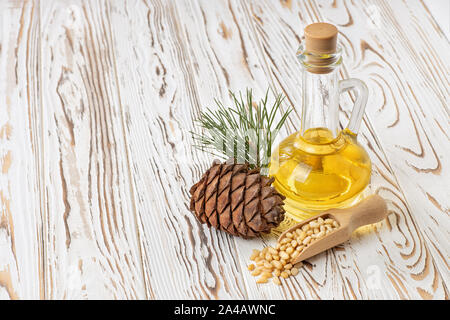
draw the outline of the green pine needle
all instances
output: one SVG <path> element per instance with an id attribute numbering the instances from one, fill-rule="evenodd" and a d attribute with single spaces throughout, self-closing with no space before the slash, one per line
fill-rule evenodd
<path id="1" fill-rule="evenodd" d="M 269 107 L 268 104 L 268 98 L 269 90 L 267 90 L 264 98 L 256 105 L 253 100 L 252 90 L 247 89 L 245 100 L 239 91 L 239 97 L 230 91 L 234 103 L 234 107 L 226 107 L 219 101 L 215 99 L 217 107 L 215 110 L 208 108 L 200 114 L 200 118 L 195 121 L 204 129 L 202 134 L 195 133 L 191 131 L 194 141 L 194 147 L 202 150 L 224 159 L 231 158 L 238 163 L 247 163 L 252 167 L 268 168 L 272 151 L 272 143 L 288 116 L 292 110 L 292 107 L 283 113 L 280 107 L 285 97 L 280 94 L 276 94 L 274 103 Z M 275 125 L 274 123 L 277 113 L 280 113 L 280 119 Z"/>

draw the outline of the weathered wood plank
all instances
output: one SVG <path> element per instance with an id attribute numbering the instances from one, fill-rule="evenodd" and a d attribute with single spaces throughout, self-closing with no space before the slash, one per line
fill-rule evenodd
<path id="1" fill-rule="evenodd" d="M 448 296 L 445 281 L 446 277 L 444 271 L 442 257 L 431 248 L 427 233 L 418 223 L 412 209 L 418 207 L 409 205 L 410 197 L 398 183 L 397 171 L 403 170 L 403 166 L 392 167 L 392 155 L 388 156 L 378 130 L 383 119 L 373 113 L 375 109 L 369 106 L 359 140 L 369 151 L 375 168 L 372 186 L 373 192 L 380 192 L 392 201 L 390 208 L 395 214 L 389 218 L 389 233 L 386 226 L 380 229 L 378 242 L 371 233 L 363 243 L 355 239 L 348 245 L 343 248 L 346 254 L 338 254 L 341 250 L 335 252 L 340 259 L 341 273 L 354 297 L 367 298 L 387 297 L 400 298 L 442 298 Z M 296 46 L 286 39 L 298 38 L 296 30 L 302 30 L 304 25 L 317 21 L 330 21 L 338 25 L 341 32 L 341 42 L 344 47 L 344 53 L 347 59 L 341 75 L 345 77 L 352 75 L 362 78 L 370 86 L 372 99 L 385 98 L 384 105 L 392 111 L 395 107 L 395 97 L 379 93 L 373 97 L 373 90 L 377 90 L 380 86 L 366 78 L 363 69 L 382 65 L 383 61 L 374 61 L 372 57 L 364 56 L 365 48 L 363 40 L 368 29 L 365 24 L 369 17 L 359 20 L 362 13 L 350 14 L 351 10 L 355 10 L 350 2 L 308 2 L 284 2 L 277 4 L 270 2 L 253 2 L 248 4 L 249 16 L 254 22 L 268 65 L 267 69 L 271 71 L 275 87 L 281 87 L 295 104 L 300 102 L 296 85 L 298 78 L 292 70 L 296 63 L 294 55 L 286 55 L 285 52 L 295 52 Z M 381 291 L 368 290 L 365 272 L 372 269 L 372 265 L 378 267 L 383 285 Z M 343 101 L 344 112 L 341 118 L 341 124 L 348 122 L 349 99 Z M 439 243 L 446 243 L 447 236 L 442 235 L 449 228 L 441 228 L 432 234 L 438 233 L 439 239 L 434 239 Z M 391 75 L 380 67 L 377 76 L 382 79 Z M 402 137 L 400 132 L 395 135 L 408 143 L 408 137 Z M 389 92 L 389 87 L 382 84 L 381 90 Z M 362 255 L 363 252 L 378 252 L 373 255 Z M 369 31 L 375 34 L 380 28 Z M 441 218 L 443 225 L 449 221 Z M 354 287 L 361 288 L 359 294 Z M 386 136 L 383 135 L 383 142 L 386 143 Z M 370 8 L 368 2 L 364 8 Z M 418 191 L 420 186 L 415 186 Z"/>
<path id="2" fill-rule="evenodd" d="M 115 69 L 114 53 L 112 49 L 109 13 L 104 1 L 45 1 L 45 6 L 41 6 L 42 72 L 42 102 L 44 113 L 42 117 L 43 132 L 42 143 L 44 147 L 44 166 L 43 181 L 45 188 L 45 246 L 46 298 L 55 299 L 65 298 L 70 299 L 91 298 L 107 299 L 146 298 L 139 242 L 136 230 L 134 200 L 130 195 L 130 180 Z"/>
<path id="3" fill-rule="evenodd" d="M 422 0 L 400 1 L 371 0 L 359 1 L 286 0 L 172 1 L 47 0 L 43 1 L 4 1 L 0 3 L 0 71 L 0 107 L 3 115 L 0 122 L 0 299 L 33 298 L 165 298 L 340 299 L 421 298 L 448 299 L 449 215 L 449 150 L 450 44 Z M 300 66 L 294 56 L 305 24 L 321 20 L 338 25 L 345 58 L 340 77 L 358 77 L 366 82 L 370 90 L 369 103 L 358 140 L 368 150 L 374 165 L 371 190 L 389 200 L 390 217 L 380 224 L 358 230 L 349 242 L 309 260 L 299 275 L 281 286 L 257 285 L 246 269 L 251 250 L 275 241 L 273 237 L 250 240 L 234 238 L 198 223 L 188 209 L 189 188 L 209 165 L 213 158 L 192 148 L 189 130 L 199 131 L 193 122 L 205 106 L 214 106 L 213 97 L 230 104 L 228 89 L 243 90 L 250 86 L 260 98 L 268 86 L 287 95 L 286 105 L 300 106 Z M 293 113 L 277 141 L 299 127 L 300 110 Z M 341 126 L 348 121 L 353 95 L 344 95 L 341 105 Z"/>
<path id="4" fill-rule="evenodd" d="M 162 225 L 178 234 L 174 246 L 179 251 L 188 249 L 181 234 L 199 226 L 192 219 L 186 207 L 188 200 L 187 189 L 205 168 L 196 158 L 204 161 L 205 156 L 193 151 L 187 133 L 199 109 L 212 103 L 212 98 L 216 96 L 227 101 L 227 89 L 242 89 L 247 86 L 255 88 L 257 96 L 263 92 L 268 83 L 284 92 L 292 105 L 299 105 L 299 78 L 292 66 L 299 66 L 293 55 L 300 39 L 299 32 L 306 24 L 323 18 L 319 13 L 324 4 L 283 2 L 279 3 L 267 2 L 177 2 L 175 7 L 156 2 L 130 5 L 120 9 L 113 6 L 113 15 L 117 10 L 117 25 L 132 25 L 133 27 L 117 29 L 116 47 L 119 64 L 125 118 L 127 122 L 128 143 L 135 176 L 148 176 L 146 181 L 136 180 L 135 187 L 139 195 L 148 193 L 152 189 L 157 191 L 154 198 L 163 198 L 171 210 L 167 211 L 162 203 L 157 206 L 171 222 L 152 216 L 142 218 L 142 232 L 152 236 L 142 244 L 150 258 L 151 252 L 159 250 L 153 235 L 154 228 Z M 361 136 L 362 143 L 368 148 L 374 161 L 373 190 L 382 194 L 392 201 L 391 208 L 393 214 L 387 223 L 377 226 L 376 233 L 358 233 L 350 243 L 313 259 L 303 271 L 301 281 L 293 280 L 283 289 L 256 286 L 247 273 L 243 274 L 246 290 L 239 289 L 239 293 L 246 292 L 245 298 L 262 298 L 387 298 L 446 297 L 446 289 L 425 240 L 414 219 L 393 170 L 371 122 L 367 116 Z M 237 250 L 230 255 L 236 270 L 245 268 L 250 250 L 262 242 L 232 239 Z M 184 278 L 180 297 L 218 297 L 204 292 L 201 281 L 196 277 L 192 281 L 193 291 L 187 291 L 190 281 Z M 173 264 L 169 253 L 161 252 L 164 261 L 153 266 L 148 262 L 150 272 L 149 287 L 156 281 L 156 289 L 166 283 L 151 276 L 166 264 Z M 186 255 L 177 253 L 178 264 L 185 265 L 184 274 L 190 269 L 200 273 L 197 265 L 185 264 L 190 255 L 195 255 L 195 248 Z M 358 49 L 352 46 L 344 33 L 345 53 L 354 59 Z M 168 150 L 171 156 L 169 164 L 151 153 L 159 149 Z M 153 140 L 145 143 L 139 133 L 145 127 L 149 127 Z M 350 26 L 351 17 L 339 12 L 338 17 L 347 21 L 334 23 Z M 146 40 L 132 32 L 136 25 L 145 30 Z M 298 113 L 287 128 L 292 131 L 299 122 Z M 216 233 L 201 226 L 198 230 L 214 237 Z M 136 70 L 140 80 L 128 82 L 133 76 L 130 70 Z M 140 110 L 130 107 L 143 104 L 150 107 Z M 132 48 L 124 45 L 131 39 L 136 44 Z M 229 281 L 226 273 L 220 273 L 225 284 Z M 142 199 L 138 206 L 150 210 Z M 196 238 L 192 235 L 189 240 L 196 246 Z M 368 257 L 360 252 L 377 252 Z M 174 70 L 182 70 L 181 77 L 177 77 Z M 208 271 L 214 273 L 214 267 L 207 265 Z M 342 113 L 342 120 L 347 121 L 347 113 Z M 146 73 L 141 72 L 141 64 L 145 65 Z M 337 10 L 342 10 L 342 5 L 334 4 Z M 163 241 L 174 241 L 169 235 Z M 181 217 L 189 222 L 187 228 Z M 344 13 L 350 10 L 344 5 Z M 144 167 L 149 164 L 152 171 Z"/>
<path id="5" fill-rule="evenodd" d="M 14 1 L 1 1 L 0 6 L 0 155 L 0 299 L 38 299 L 44 297 L 43 243 L 42 238 L 42 220 L 40 206 L 40 160 L 41 156 L 39 119 L 40 115 L 38 58 L 39 59 L 39 11 L 34 2 Z"/>
<path id="6" fill-rule="evenodd" d="M 418 280 L 428 277 L 433 285 L 425 289 L 419 286 L 415 291 L 423 298 L 438 297 L 447 297 L 450 272 L 448 266 L 449 248 L 448 243 L 450 225 L 448 203 L 449 189 L 444 177 L 449 177 L 450 142 L 446 133 L 449 127 L 449 116 L 448 107 L 450 99 L 449 54 L 450 44 L 419 1 L 395 2 L 378 1 L 374 2 L 359 3 L 347 11 L 349 17 L 352 17 L 353 25 L 344 27 L 345 33 L 351 43 L 359 45 L 359 49 L 355 47 L 354 63 L 347 65 L 346 75 L 351 76 L 355 71 L 368 84 L 371 91 L 371 104 L 367 111 L 367 115 L 389 161 L 389 165 L 395 174 L 399 189 L 403 194 L 411 220 L 407 225 L 417 230 L 420 242 L 421 262 L 417 261 L 410 265 L 411 277 Z M 328 12 L 328 19 L 344 14 L 342 5 L 331 17 L 332 9 L 324 5 L 321 10 Z M 442 275 L 443 292 L 437 289 L 437 276 L 433 271 Z M 358 28 L 365 23 L 369 26 L 365 28 Z M 436 183 L 436 179 L 442 181 L 443 185 Z"/>
<path id="7" fill-rule="evenodd" d="M 443 0 L 421 0 L 424 7 L 424 9 L 427 13 L 428 19 L 430 20 L 431 24 L 435 25 L 438 29 L 446 35 L 447 39 L 450 39 L 450 26 L 448 23 L 448 14 L 450 11 L 450 2 Z"/>
<path id="8" fill-rule="evenodd" d="M 204 155 L 192 151 L 189 130 L 193 129 L 192 122 L 202 104 L 197 80 L 201 80 L 205 86 L 217 86 L 215 81 L 197 77 L 198 69 L 205 66 L 194 61 L 198 52 L 191 52 L 194 48 L 187 46 L 179 10 L 175 6 L 175 2 L 163 1 L 128 1 L 124 3 L 111 3 L 113 33 L 126 134 L 133 177 L 133 185 L 139 219 L 138 227 L 141 241 L 148 294 L 152 298 L 186 298 L 191 299 L 244 298 L 248 296 L 242 280 L 242 270 L 236 259 L 236 250 L 233 238 L 200 225 L 189 211 L 189 188 L 210 163 Z M 211 77 L 224 77 L 220 70 L 209 70 Z"/>
<path id="9" fill-rule="evenodd" d="M 267 56 L 256 25 L 252 22 L 253 16 L 245 2 L 227 2 L 220 5 L 206 1 L 201 1 L 198 6 L 183 6 L 179 3 L 179 12 L 183 12 L 185 34 L 193 34 L 192 30 L 196 30 L 201 34 L 206 34 L 208 44 L 206 53 L 217 55 L 216 65 L 220 64 L 224 74 L 228 75 L 225 81 L 219 82 L 220 86 L 237 90 L 243 90 L 247 87 L 254 88 L 256 96 L 262 97 L 263 92 L 276 78 L 277 74 L 272 73 L 273 68 L 270 64 L 270 57 Z M 338 266 L 330 259 L 326 259 L 318 266 L 313 268 L 310 264 L 299 278 L 288 280 L 283 288 L 269 285 L 265 286 L 257 285 L 254 278 L 246 271 L 244 275 L 250 298 L 254 299 L 263 298 L 302 299 L 321 298 L 328 296 L 333 296 L 338 299 L 350 298 L 350 294 L 346 289 L 338 270 Z M 240 239 L 235 239 L 238 251 L 240 263 L 245 270 L 252 249 L 262 247 L 265 242 L 273 243 L 276 239 L 272 236 L 263 240 L 248 241 Z M 192 36 L 188 44 L 193 48 L 198 48 L 204 41 L 201 36 Z M 216 92 L 211 91 L 203 93 L 205 102 L 215 96 Z M 222 29 L 228 30 L 229 37 L 222 37 Z M 198 63 L 207 59 L 197 54 Z M 208 77 L 208 73 L 202 73 L 197 76 L 203 78 Z M 278 92 L 283 92 L 279 86 L 271 86 Z M 291 127 L 295 126 L 295 121 L 291 116 L 290 123 Z M 293 103 L 288 95 L 287 104 Z M 281 135 L 286 134 L 285 129 Z M 199 91 L 204 88 L 199 86 Z"/>

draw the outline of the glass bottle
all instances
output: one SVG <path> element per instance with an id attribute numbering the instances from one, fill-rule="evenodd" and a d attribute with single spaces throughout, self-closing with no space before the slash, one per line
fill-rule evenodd
<path id="1" fill-rule="evenodd" d="M 336 45 L 337 30 L 334 25 L 323 23 L 317 23 L 305 27 L 305 44 L 300 47 L 297 54 L 302 66 L 302 112 L 300 129 L 283 140 L 272 154 L 269 171 L 269 175 L 275 178 L 274 187 L 286 197 L 285 206 L 288 216 L 298 221 L 309 217 L 323 210 L 348 206 L 358 201 L 370 181 L 371 171 L 371 161 L 366 151 L 357 141 L 357 135 L 364 112 L 368 96 L 367 87 L 361 80 L 355 79 L 338 80 L 338 70 L 342 62 L 341 48 Z M 338 111 L 340 94 L 348 90 L 356 90 L 356 98 L 349 124 L 343 130 L 339 129 Z"/>

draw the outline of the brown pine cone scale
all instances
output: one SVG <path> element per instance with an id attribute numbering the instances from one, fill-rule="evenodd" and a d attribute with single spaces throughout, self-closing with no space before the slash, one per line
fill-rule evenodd
<path id="1" fill-rule="evenodd" d="M 277 192 L 272 186 L 273 178 L 269 178 L 260 174 L 260 169 L 249 169 L 248 165 L 244 164 L 222 163 L 215 160 L 212 165 L 204 174 L 199 182 L 192 186 L 190 190 L 191 198 L 190 209 L 201 222 L 234 235 L 246 238 L 255 237 L 262 233 L 266 233 L 280 224 L 284 217 L 285 210 L 283 208 L 285 197 Z"/>

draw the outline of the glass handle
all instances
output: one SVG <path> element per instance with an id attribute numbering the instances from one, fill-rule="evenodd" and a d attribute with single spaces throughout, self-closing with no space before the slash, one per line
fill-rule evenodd
<path id="1" fill-rule="evenodd" d="M 339 90 L 340 94 L 352 89 L 357 91 L 356 99 L 347 128 L 352 132 L 356 134 L 358 133 L 360 126 L 364 113 L 368 98 L 368 89 L 364 82 L 358 79 L 352 78 L 339 81 Z"/>

